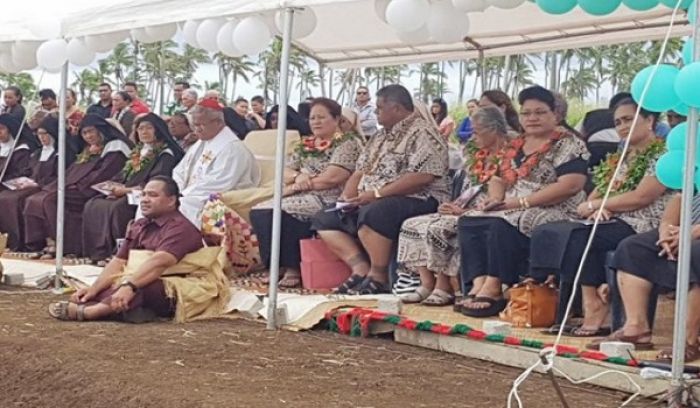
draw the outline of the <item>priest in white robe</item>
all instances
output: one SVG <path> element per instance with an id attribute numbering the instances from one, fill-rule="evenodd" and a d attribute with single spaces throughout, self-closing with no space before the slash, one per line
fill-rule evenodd
<path id="1" fill-rule="evenodd" d="M 213 99 L 204 99 L 192 110 L 192 125 L 199 140 L 189 148 L 185 156 L 173 171 L 173 178 L 180 188 L 182 196 L 180 210 L 194 225 L 201 228 L 201 216 L 204 205 L 211 194 L 259 186 L 261 178 L 260 168 L 253 155 L 240 139 L 224 123 L 223 106 Z"/>

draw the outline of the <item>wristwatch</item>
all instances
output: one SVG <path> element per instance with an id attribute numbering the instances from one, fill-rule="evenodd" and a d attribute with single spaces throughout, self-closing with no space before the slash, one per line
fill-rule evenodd
<path id="1" fill-rule="evenodd" d="M 119 288 L 124 287 L 126 286 L 131 288 L 134 294 L 135 293 L 137 292 L 139 288 L 134 284 L 128 280 L 124 279 L 122 282 L 119 286 Z"/>
<path id="2" fill-rule="evenodd" d="M 378 199 L 382 198 L 382 196 L 379 191 L 380 190 L 376 188 L 372 191 L 374 192 L 374 196 L 377 200 Z"/>

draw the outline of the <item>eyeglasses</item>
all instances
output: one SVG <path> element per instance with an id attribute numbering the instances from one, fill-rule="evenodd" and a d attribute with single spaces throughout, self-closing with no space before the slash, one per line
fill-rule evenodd
<path id="1" fill-rule="evenodd" d="M 551 111 L 543 110 L 538 110 L 534 111 L 524 111 L 520 112 L 520 116 L 525 117 L 527 118 L 532 116 L 537 117 L 541 117 L 551 113 Z"/>

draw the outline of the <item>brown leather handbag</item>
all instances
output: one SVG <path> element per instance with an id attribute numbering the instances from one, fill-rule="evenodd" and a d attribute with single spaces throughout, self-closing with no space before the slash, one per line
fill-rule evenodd
<path id="1" fill-rule="evenodd" d="M 515 327 L 535 328 L 542 327 L 549 327 L 555 323 L 558 300 L 558 291 L 554 286 L 541 284 L 531 281 L 526 281 L 513 286 L 509 291 L 509 301 L 506 307 L 500 314 L 500 319 L 509 322 Z"/>

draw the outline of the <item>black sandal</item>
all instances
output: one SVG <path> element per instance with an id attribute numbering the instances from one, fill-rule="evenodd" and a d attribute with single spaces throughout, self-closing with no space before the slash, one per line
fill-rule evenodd
<path id="1" fill-rule="evenodd" d="M 387 284 L 376 281 L 368 277 L 361 284 L 355 288 L 350 290 L 348 293 L 352 295 L 371 295 L 389 293 L 390 289 Z"/>
<path id="2" fill-rule="evenodd" d="M 467 294 L 466 296 L 456 297 L 454 302 L 453 309 L 454 312 L 461 313 L 464 308 L 466 300 L 467 301 L 471 301 L 477 296 L 473 294 Z"/>
<path id="3" fill-rule="evenodd" d="M 470 317 L 481 318 L 485 318 L 497 316 L 500 312 L 504 310 L 507 305 L 506 299 L 502 297 L 498 299 L 495 299 L 487 297 L 475 297 L 471 303 L 485 303 L 489 306 L 485 308 L 471 308 L 466 305 L 462 307 L 462 314 Z"/>
<path id="4" fill-rule="evenodd" d="M 365 279 L 365 277 L 355 274 L 353 274 L 334 291 L 335 294 L 347 294 L 358 286 L 362 284 Z"/>

